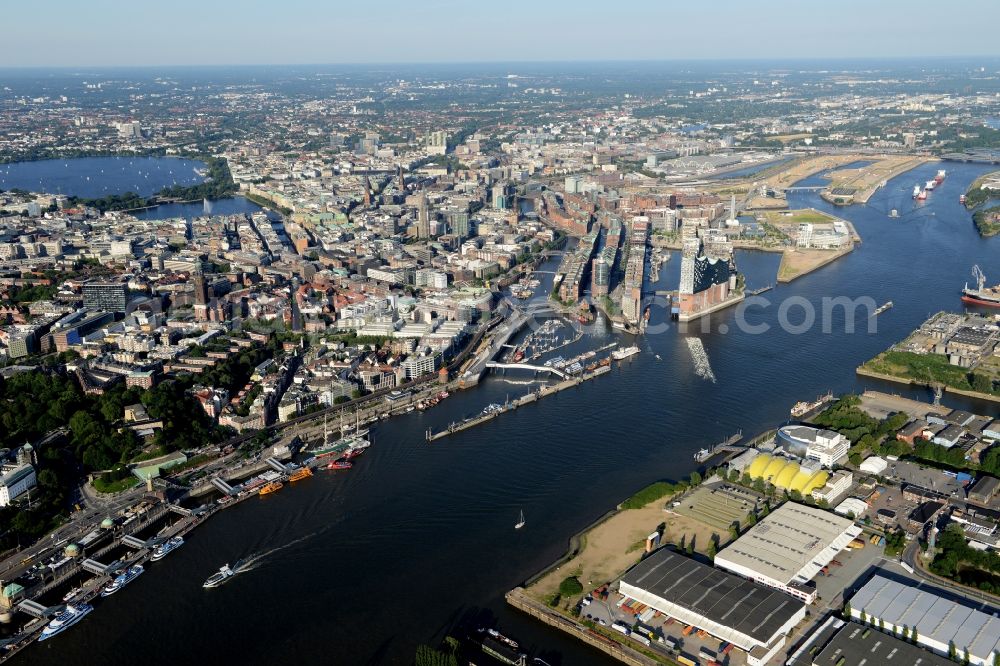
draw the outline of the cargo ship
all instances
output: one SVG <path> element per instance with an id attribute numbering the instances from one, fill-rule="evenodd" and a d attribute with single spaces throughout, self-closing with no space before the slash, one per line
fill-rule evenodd
<path id="1" fill-rule="evenodd" d="M 118 576 L 108 585 L 102 590 L 101 595 L 103 597 L 111 596 L 119 591 L 134 580 L 145 571 L 141 565 L 134 565 Z"/>
<path id="2" fill-rule="evenodd" d="M 888 301 L 879 307 L 872 313 L 871 317 L 875 317 L 893 307 L 893 301 Z"/>
<path id="3" fill-rule="evenodd" d="M 172 538 L 165 542 L 159 545 L 155 548 L 151 557 L 151 561 L 159 561 L 175 549 L 184 544 L 184 539 L 179 536 Z"/>
<path id="4" fill-rule="evenodd" d="M 68 605 L 64 611 L 60 613 L 48 623 L 41 633 L 38 639 L 39 643 L 58 634 L 79 622 L 81 620 L 93 610 L 93 606 L 84 603 L 77 605 Z"/>
<path id="5" fill-rule="evenodd" d="M 293 482 L 309 477 L 313 476 L 312 470 L 307 467 L 302 467 L 292 472 L 289 478 L 289 481 Z"/>
<path id="6" fill-rule="evenodd" d="M 283 483 L 276 481 L 272 481 L 263 486 L 259 492 L 260 495 L 264 495 L 273 493 L 279 490 L 283 487 Z"/>
<path id="7" fill-rule="evenodd" d="M 962 295 L 961 300 L 966 303 L 983 306 L 1000 308 L 1000 285 L 987 288 L 984 286 L 986 278 L 979 266 L 975 265 L 972 270 L 973 276 L 976 280 L 977 284 L 977 288 L 973 289 L 966 283 L 962 291 Z"/>

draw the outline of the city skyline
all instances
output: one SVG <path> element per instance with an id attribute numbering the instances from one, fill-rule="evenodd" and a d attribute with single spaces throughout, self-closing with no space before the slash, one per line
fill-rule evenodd
<path id="1" fill-rule="evenodd" d="M 377 14 L 362 6 L 316 7 L 300 0 L 286 3 L 279 14 L 269 2 L 199 4 L 182 0 L 163 13 L 140 7 L 124 13 L 110 0 L 80 5 L 62 0 L 49 1 L 43 38 L 35 31 L 9 31 L 5 67 L 69 67 L 427 63 L 804 59 L 898 58 L 996 55 L 990 28 L 1000 19 L 1000 7 L 982 0 L 962 1 L 963 11 L 939 12 L 939 3 L 891 1 L 874 6 L 855 0 L 841 3 L 837 11 L 820 17 L 787 0 L 751 5 L 724 0 L 713 11 L 670 3 L 634 2 L 609 13 L 604 5 L 593 1 L 540 6 L 520 0 L 506 4 L 501 12 L 452 0 L 441 0 L 416 6 L 394 0 L 384 3 Z M 36 4 L 7 7 L 9 25 L 31 25 L 41 20 Z M 747 33 L 745 25 L 761 26 Z"/>

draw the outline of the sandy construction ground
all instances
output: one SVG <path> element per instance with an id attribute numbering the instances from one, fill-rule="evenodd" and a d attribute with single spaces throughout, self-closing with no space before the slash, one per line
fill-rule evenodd
<path id="1" fill-rule="evenodd" d="M 577 576 L 583 586 L 586 593 L 603 584 L 615 580 L 626 570 L 639 561 L 646 537 L 662 523 L 667 523 L 663 543 L 680 543 L 683 535 L 687 544 L 693 536 L 696 550 L 704 552 L 713 534 L 717 534 L 724 545 L 729 539 L 729 534 L 718 534 L 718 530 L 689 518 L 667 513 L 664 509 L 667 499 L 660 499 L 641 509 L 625 510 L 620 511 L 585 535 L 581 552 L 573 559 L 545 575 L 527 590 L 534 597 L 546 600 L 558 591 L 559 583 L 569 576 Z"/>
<path id="2" fill-rule="evenodd" d="M 783 254 L 777 277 L 778 282 L 789 282 L 818 268 L 850 252 L 854 248 L 850 248 L 839 250 L 809 249 L 787 249 Z"/>

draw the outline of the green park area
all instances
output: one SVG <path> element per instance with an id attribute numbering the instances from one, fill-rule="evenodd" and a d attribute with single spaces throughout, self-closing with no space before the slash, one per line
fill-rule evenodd
<path id="1" fill-rule="evenodd" d="M 879 354 L 861 366 L 862 370 L 927 385 L 940 384 L 962 391 L 972 391 L 989 395 L 1000 395 L 1000 387 L 988 367 L 972 370 L 950 364 L 946 356 L 932 353 L 922 354 L 891 350 Z"/>

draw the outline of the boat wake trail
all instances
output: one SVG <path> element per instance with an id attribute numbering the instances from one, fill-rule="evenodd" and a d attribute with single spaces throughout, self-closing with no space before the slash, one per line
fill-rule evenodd
<path id="1" fill-rule="evenodd" d="M 703 344 L 700 338 L 693 337 L 689 337 L 684 339 L 688 347 L 695 365 L 695 371 L 698 376 L 711 382 L 716 384 L 717 379 L 712 369 L 706 352 Z"/>
<path id="2" fill-rule="evenodd" d="M 235 573 L 244 573 L 256 569 L 265 564 L 267 559 L 276 554 L 291 547 L 317 536 L 327 530 L 317 530 L 298 538 L 286 544 L 252 554 L 239 560 L 233 568 Z"/>

